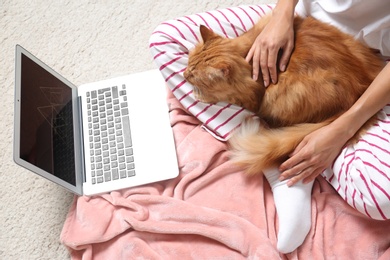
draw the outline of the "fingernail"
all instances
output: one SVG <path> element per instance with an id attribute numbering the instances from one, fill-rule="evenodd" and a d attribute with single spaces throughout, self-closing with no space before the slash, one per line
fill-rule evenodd
<path id="1" fill-rule="evenodd" d="M 267 87 L 268 85 L 268 84 L 265 80 L 264 82 L 264 86 Z"/>
<path id="2" fill-rule="evenodd" d="M 281 176 L 279 178 L 280 181 L 284 181 L 285 179 L 285 177 Z"/>
<path id="3" fill-rule="evenodd" d="M 286 69 L 286 65 L 282 65 L 281 67 L 281 71 L 283 71 L 283 73 Z"/>
<path id="4" fill-rule="evenodd" d="M 293 183 L 292 181 L 288 181 L 287 184 L 288 187 L 290 187 L 294 184 Z"/>
<path id="5" fill-rule="evenodd" d="M 253 75 L 253 80 L 256 81 L 257 81 L 258 78 L 257 75 Z"/>

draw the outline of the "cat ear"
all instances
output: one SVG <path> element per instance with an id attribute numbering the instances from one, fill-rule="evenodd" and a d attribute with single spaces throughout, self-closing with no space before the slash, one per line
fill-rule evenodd
<path id="1" fill-rule="evenodd" d="M 220 66 L 212 68 L 209 69 L 209 75 L 208 73 L 209 78 L 213 80 L 218 79 L 225 79 L 229 77 L 230 75 L 230 67 L 227 65 L 224 65 Z"/>
<path id="2" fill-rule="evenodd" d="M 221 76 L 225 77 L 229 77 L 230 75 L 230 73 L 231 67 L 227 64 L 220 63 L 222 64 L 218 64 L 218 66 L 217 66 L 220 72 Z"/>
<path id="3" fill-rule="evenodd" d="M 206 42 L 212 38 L 217 37 L 219 36 L 205 26 L 204 25 L 200 25 L 200 32 L 204 43 L 205 42 Z"/>
<path id="4" fill-rule="evenodd" d="M 227 67 L 223 67 L 225 68 L 221 68 L 221 72 L 223 73 L 224 77 L 228 77 L 230 74 L 230 69 Z"/>

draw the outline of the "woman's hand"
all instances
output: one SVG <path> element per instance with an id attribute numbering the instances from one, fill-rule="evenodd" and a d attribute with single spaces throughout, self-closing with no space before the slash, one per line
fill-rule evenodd
<path id="1" fill-rule="evenodd" d="M 263 31 L 259 34 L 248 53 L 245 59 L 249 62 L 252 59 L 253 71 L 253 79 L 257 81 L 260 68 L 266 88 L 271 83 L 277 83 L 277 64 L 279 51 L 282 50 L 282 55 L 279 62 L 279 69 L 284 72 L 294 47 L 294 32 L 293 27 L 294 13 L 294 9 L 297 1 L 286 0 L 288 1 L 280 0 L 274 10 L 269 23 L 265 27 Z"/>
<path id="2" fill-rule="evenodd" d="M 338 155 L 348 139 L 348 136 L 344 134 L 343 130 L 335 127 L 332 125 L 327 125 L 307 135 L 296 148 L 289 159 L 280 166 L 280 170 L 282 173 L 280 179 L 283 180 L 290 178 L 286 185 L 291 186 L 302 180 L 304 184 L 312 181 L 327 168 L 331 165 Z"/>

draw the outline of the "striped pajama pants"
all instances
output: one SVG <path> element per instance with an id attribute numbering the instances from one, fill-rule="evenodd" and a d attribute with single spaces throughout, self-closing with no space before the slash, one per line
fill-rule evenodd
<path id="1" fill-rule="evenodd" d="M 235 129 L 249 113 L 241 107 L 225 103 L 207 104 L 199 102 L 194 98 L 192 85 L 184 80 L 183 73 L 187 66 L 189 50 L 193 48 L 200 40 L 199 25 L 204 24 L 215 32 L 228 38 L 237 37 L 252 27 L 263 15 L 272 10 L 273 5 L 252 5 L 250 6 L 241 6 L 212 11 L 186 16 L 161 23 L 155 30 L 151 36 L 149 46 L 155 62 L 173 93 L 185 108 L 203 123 L 203 127 L 220 140 L 227 140 L 231 131 Z M 322 175 L 337 191 L 344 200 L 351 206 L 367 216 L 376 219 L 390 219 L 390 104 L 380 111 L 378 123 L 369 130 L 358 142 L 343 149 L 331 168 L 326 170 Z"/>

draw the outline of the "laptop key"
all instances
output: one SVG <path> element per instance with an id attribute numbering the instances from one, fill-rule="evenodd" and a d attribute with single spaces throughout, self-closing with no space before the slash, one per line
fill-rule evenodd
<path id="1" fill-rule="evenodd" d="M 107 181 L 111 181 L 111 172 L 107 171 L 108 172 L 104 172 L 104 180 Z"/>
<path id="2" fill-rule="evenodd" d="M 128 115 L 128 109 L 126 108 L 122 108 L 121 111 L 123 116 Z"/>
<path id="3" fill-rule="evenodd" d="M 135 176 L 135 170 L 132 170 L 128 171 L 128 177 L 132 177 Z"/>
<path id="4" fill-rule="evenodd" d="M 132 148 L 128 148 L 127 150 L 126 148 L 126 155 L 128 156 L 133 155 L 133 149 Z"/>
<path id="5" fill-rule="evenodd" d="M 118 87 L 117 86 L 113 86 L 112 89 L 113 94 L 113 98 L 118 98 Z"/>
<path id="6" fill-rule="evenodd" d="M 129 116 L 124 116 L 122 117 L 123 125 L 124 138 L 125 148 L 130 147 L 132 146 L 132 142 L 130 128 L 130 123 Z"/>
<path id="7" fill-rule="evenodd" d="M 119 179 L 119 175 L 117 167 L 116 169 L 115 167 L 112 171 L 112 176 L 114 180 L 115 180 Z"/>

